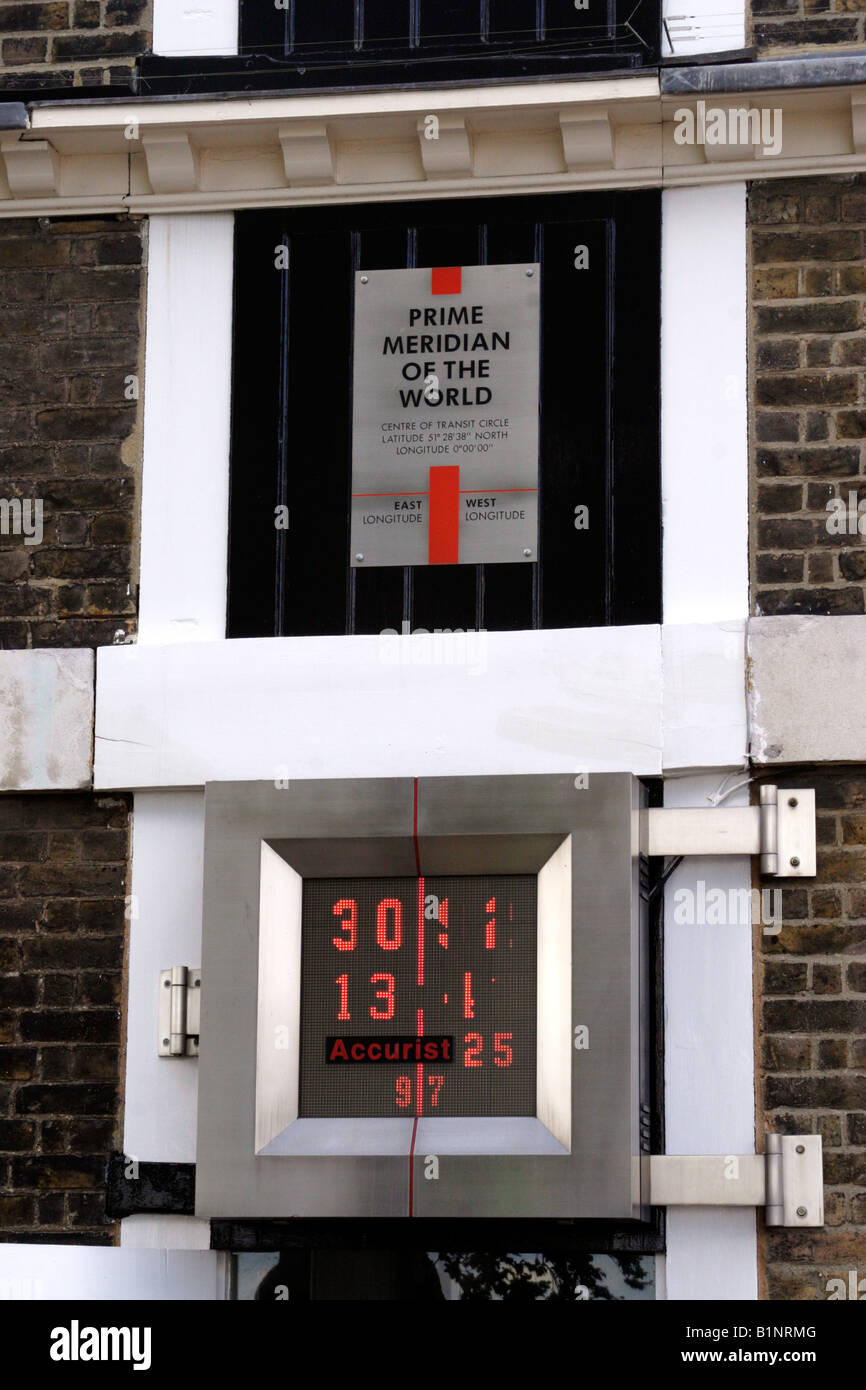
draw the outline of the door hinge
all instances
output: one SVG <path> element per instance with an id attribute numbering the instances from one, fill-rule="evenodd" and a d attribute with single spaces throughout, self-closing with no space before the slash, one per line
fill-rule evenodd
<path id="1" fill-rule="evenodd" d="M 760 805 L 734 808 L 650 808 L 642 812 L 641 851 L 649 856 L 724 855 L 760 855 L 760 873 L 784 878 L 814 877 L 816 873 L 815 789 L 780 789 L 773 784 L 760 787 Z"/>
<path id="2" fill-rule="evenodd" d="M 819 1227 L 824 1225 L 822 1142 L 821 1135 L 790 1135 L 768 1134 L 765 1154 L 700 1156 L 690 1155 L 654 1155 L 650 1157 L 650 1204 L 658 1206 L 764 1206 L 766 1226 Z"/>
<path id="3" fill-rule="evenodd" d="M 201 982 L 201 969 L 182 966 L 174 966 L 160 973 L 158 1056 L 163 1057 L 199 1056 Z"/>

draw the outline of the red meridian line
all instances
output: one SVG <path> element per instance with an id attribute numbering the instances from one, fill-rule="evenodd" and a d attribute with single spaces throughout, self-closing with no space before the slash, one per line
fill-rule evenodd
<path id="1" fill-rule="evenodd" d="M 408 1214 L 411 1218 L 413 1214 L 414 1184 L 414 1153 L 418 1121 L 417 1115 L 414 1119 L 412 1136 L 409 1153 L 409 1195 Z"/>
<path id="2" fill-rule="evenodd" d="M 424 986 L 424 954 L 425 950 L 424 929 L 424 920 L 425 894 L 424 887 L 425 881 L 423 876 L 418 877 L 418 937 L 417 960 L 417 986 Z"/>
<path id="3" fill-rule="evenodd" d="M 423 1088 L 424 1078 L 423 1062 L 419 1062 L 416 1068 L 416 1115 L 420 1116 L 423 1112 L 424 1094 Z M 416 1014 L 416 1037 L 423 1037 L 424 1027 L 423 1009 L 417 1009 Z"/>
<path id="4" fill-rule="evenodd" d="M 428 563 L 433 564 L 458 564 L 459 541 L 459 465 L 430 466 L 429 478 Z"/>

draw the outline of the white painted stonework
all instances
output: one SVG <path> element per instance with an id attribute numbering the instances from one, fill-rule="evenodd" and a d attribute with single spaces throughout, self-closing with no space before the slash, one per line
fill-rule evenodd
<path id="1" fill-rule="evenodd" d="M 88 649 L 0 650 L 0 791 L 76 790 L 91 786 L 91 736 L 94 701 L 94 653 Z"/>
<path id="2" fill-rule="evenodd" d="M 142 502 L 139 642 L 194 642 L 225 637 L 231 360 L 233 217 L 228 214 L 152 217 L 149 224 Z"/>
<path id="3" fill-rule="evenodd" d="M 239 0 L 153 0 L 153 51 L 156 55 L 181 57 L 232 55 L 238 52 Z"/>
<path id="4" fill-rule="evenodd" d="M 750 739 L 753 759 L 771 766 L 779 763 L 866 762 L 866 719 L 864 715 L 864 691 L 866 687 L 866 617 L 855 615 L 837 616 L 784 616 L 751 618 L 748 625 Z"/>
<path id="5" fill-rule="evenodd" d="M 151 1301 L 223 1300 L 227 1295 L 227 1258 L 219 1252 L 182 1250 L 167 1248 L 129 1252 L 119 1248 L 66 1245 L 8 1243 L 0 1246 L 0 1301 L 59 1300 L 68 1306 L 70 1302 L 134 1300 Z M 4 1321 L 10 1327 L 15 1314 L 10 1308 Z M 82 1326 L 91 1321 L 83 1312 L 78 1316 Z M 69 1325 L 65 1311 L 57 1321 Z M 98 1324 L 105 1319 L 96 1317 L 92 1320 Z"/>

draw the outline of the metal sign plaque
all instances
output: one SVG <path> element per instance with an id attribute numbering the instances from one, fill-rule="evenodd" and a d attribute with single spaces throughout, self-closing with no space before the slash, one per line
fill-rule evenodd
<path id="1" fill-rule="evenodd" d="M 532 562 L 538 559 L 538 426 L 540 266 L 525 264 L 357 272 L 355 290 L 351 563 L 353 567 Z"/>

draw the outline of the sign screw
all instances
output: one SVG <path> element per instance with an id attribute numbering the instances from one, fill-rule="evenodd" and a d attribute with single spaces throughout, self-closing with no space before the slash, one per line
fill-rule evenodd
<path id="1" fill-rule="evenodd" d="M 796 1211 L 797 1216 L 801 1218 L 805 1218 L 807 1214 L 807 1210 L 804 1206 L 799 1206 Z"/>
<path id="2" fill-rule="evenodd" d="M 799 857 L 795 856 L 790 858 L 790 863 L 791 867 L 797 867 L 800 865 L 800 861 Z"/>
<path id="3" fill-rule="evenodd" d="M 532 278 L 534 273 L 532 269 L 528 269 L 527 268 L 526 273 L 527 278 Z"/>
<path id="4" fill-rule="evenodd" d="M 356 553 L 355 558 L 359 562 L 363 561 L 365 557 L 363 553 Z"/>
<path id="5" fill-rule="evenodd" d="M 364 275 L 360 277 L 362 285 L 363 284 L 367 284 L 368 282 L 368 276 Z"/>
<path id="6" fill-rule="evenodd" d="M 532 553 L 531 549 L 527 548 L 524 548 L 523 553 L 524 557 L 529 557 Z"/>
<path id="7" fill-rule="evenodd" d="M 797 1154 L 803 1154 L 805 1151 L 805 1146 L 801 1144 L 796 1146 L 795 1150 Z"/>
<path id="8" fill-rule="evenodd" d="M 798 805 L 798 799 L 793 797 L 788 799 L 788 803 L 789 807 L 794 808 Z"/>

